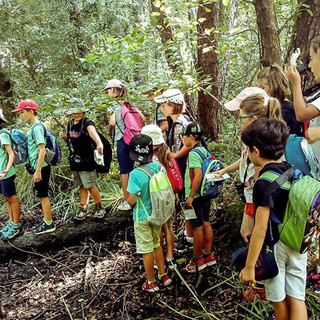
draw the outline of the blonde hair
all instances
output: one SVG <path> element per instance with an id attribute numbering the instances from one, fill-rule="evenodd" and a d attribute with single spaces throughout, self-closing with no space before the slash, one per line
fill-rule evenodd
<path id="1" fill-rule="evenodd" d="M 314 38 L 312 40 L 310 44 L 310 45 L 316 53 L 320 54 L 320 35 L 319 35 Z"/>
<path id="2" fill-rule="evenodd" d="M 270 87 L 271 92 L 270 93 L 271 96 L 278 99 L 281 103 L 282 102 L 289 97 L 291 93 L 288 79 L 284 72 L 280 66 L 276 64 L 271 65 L 273 66 L 266 67 L 261 70 L 258 74 L 257 77 L 258 81 L 265 81 Z"/>
<path id="3" fill-rule="evenodd" d="M 154 152 L 156 152 L 160 163 L 167 167 L 171 167 L 171 159 L 172 155 L 170 149 L 166 143 L 162 143 L 154 148 Z"/>
<path id="4" fill-rule="evenodd" d="M 240 105 L 240 109 L 243 110 L 246 115 L 253 116 L 260 118 L 264 117 L 270 119 L 272 118 L 284 121 L 282 116 L 280 103 L 278 99 L 270 97 L 267 102 L 262 94 L 253 94 L 242 101 Z"/>

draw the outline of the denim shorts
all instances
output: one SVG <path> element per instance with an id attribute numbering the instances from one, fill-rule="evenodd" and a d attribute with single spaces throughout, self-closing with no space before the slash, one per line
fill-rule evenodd
<path id="1" fill-rule="evenodd" d="M 191 219 L 189 220 L 191 224 L 192 227 L 198 227 L 202 226 L 204 222 L 209 222 L 210 208 L 211 204 L 211 200 L 205 200 L 199 197 L 200 198 L 195 198 L 192 203 L 195 213 L 197 217 L 196 219 Z"/>
<path id="2" fill-rule="evenodd" d="M 134 230 L 136 242 L 136 252 L 140 254 L 145 254 L 153 252 L 154 250 L 160 246 L 160 227 L 153 225 L 148 221 L 147 220 L 145 221 L 134 221 Z"/>
<path id="3" fill-rule="evenodd" d="M 94 171 L 73 171 L 74 181 L 75 186 L 78 187 L 82 186 L 86 189 L 89 189 L 97 185 L 95 183 L 97 176 L 96 170 L 92 170 Z"/>
<path id="4" fill-rule="evenodd" d="M 41 172 L 42 180 L 34 183 L 34 187 L 35 195 L 40 198 L 47 198 L 48 196 L 49 187 L 49 183 L 51 167 L 52 166 L 48 165 L 44 167 L 42 167 Z"/>
<path id="5" fill-rule="evenodd" d="M 134 168 L 134 161 L 130 159 L 129 154 L 130 154 L 130 150 L 129 146 L 125 143 L 123 138 L 121 138 L 121 139 L 117 141 L 117 156 L 119 164 L 120 170 L 120 174 L 127 174 L 131 172 Z"/>
<path id="6" fill-rule="evenodd" d="M 2 180 L 0 180 L 0 193 L 3 194 L 4 197 L 10 197 L 17 194 L 16 193 L 15 182 L 14 182 L 16 175 L 14 175 L 10 177 Z"/>

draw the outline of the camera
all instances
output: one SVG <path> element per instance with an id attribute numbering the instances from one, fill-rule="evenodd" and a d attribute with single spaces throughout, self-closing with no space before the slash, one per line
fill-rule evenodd
<path id="1" fill-rule="evenodd" d="M 26 171 L 30 174 L 34 174 L 35 173 L 35 169 L 29 164 L 31 163 L 26 163 L 25 166 Z"/>
<path id="2" fill-rule="evenodd" d="M 239 196 L 241 200 L 242 200 L 245 204 L 246 200 L 244 193 L 244 183 L 240 181 L 235 181 L 235 186 L 237 190 Z"/>
<path id="3" fill-rule="evenodd" d="M 303 63 L 305 64 L 300 64 L 296 66 L 297 70 L 299 73 L 300 74 L 305 73 L 303 72 L 309 71 L 311 70 L 308 65 L 308 63 Z"/>

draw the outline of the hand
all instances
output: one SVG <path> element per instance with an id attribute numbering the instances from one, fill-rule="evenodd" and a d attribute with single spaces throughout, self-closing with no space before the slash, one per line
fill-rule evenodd
<path id="1" fill-rule="evenodd" d="M 9 169 L 6 169 L 1 172 L 0 173 L 0 178 L 4 178 L 9 171 Z"/>
<path id="2" fill-rule="evenodd" d="M 240 272 L 239 276 L 240 282 L 245 283 L 254 284 L 255 282 L 255 269 L 252 267 L 246 267 Z"/>
<path id="3" fill-rule="evenodd" d="M 101 155 L 103 155 L 103 145 L 104 144 L 100 143 L 96 145 L 98 146 L 96 148 Z"/>
<path id="4" fill-rule="evenodd" d="M 35 182 L 40 182 L 42 179 L 41 171 L 38 171 L 36 170 L 33 176 L 34 183 Z"/>
<path id="5" fill-rule="evenodd" d="M 186 201 L 186 205 L 188 208 L 192 208 L 193 197 L 192 199 L 192 197 L 188 197 Z"/>
<path id="6" fill-rule="evenodd" d="M 292 86 L 296 86 L 301 87 L 301 78 L 299 73 L 295 65 L 292 65 L 287 68 L 286 69 L 286 74 L 288 79 L 292 85 Z"/>
<path id="7" fill-rule="evenodd" d="M 225 171 L 225 170 L 226 169 L 219 169 L 221 170 L 217 170 L 216 172 L 219 176 L 221 179 L 226 172 Z"/>
<path id="8" fill-rule="evenodd" d="M 67 137 L 66 133 L 64 132 L 60 132 L 59 135 L 59 137 L 65 140 Z"/>
<path id="9" fill-rule="evenodd" d="M 320 140 L 320 127 L 314 127 L 312 128 L 308 128 L 305 134 L 305 138 L 306 138 L 309 144 L 312 144 L 319 140 Z"/>

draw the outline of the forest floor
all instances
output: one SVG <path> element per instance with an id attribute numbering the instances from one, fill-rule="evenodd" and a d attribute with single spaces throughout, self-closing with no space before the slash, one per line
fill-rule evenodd
<path id="1" fill-rule="evenodd" d="M 86 238 L 82 243 L 42 253 L 32 251 L 27 254 L 12 257 L 0 263 L 0 318 L 8 320 L 47 319 L 101 320 L 106 319 L 263 319 L 272 309 L 270 304 L 265 304 L 258 300 L 251 304 L 244 301 L 242 297 L 243 286 L 238 282 L 238 276 L 230 266 L 231 248 L 239 247 L 239 235 L 237 230 L 228 230 L 223 216 L 215 215 L 212 222 L 216 231 L 215 252 L 218 263 L 212 267 L 208 267 L 199 274 L 182 275 L 182 279 L 176 271 L 170 272 L 173 282 L 169 288 L 162 288 L 158 294 L 147 293 L 140 290 L 145 278 L 141 256 L 135 253 L 133 229 L 131 218 L 121 230 L 115 230 L 99 239 Z M 191 253 L 177 258 L 181 265 L 178 269 L 190 258 Z M 194 294 L 184 285 L 185 280 Z M 27 227 L 32 221 L 26 221 Z"/>

